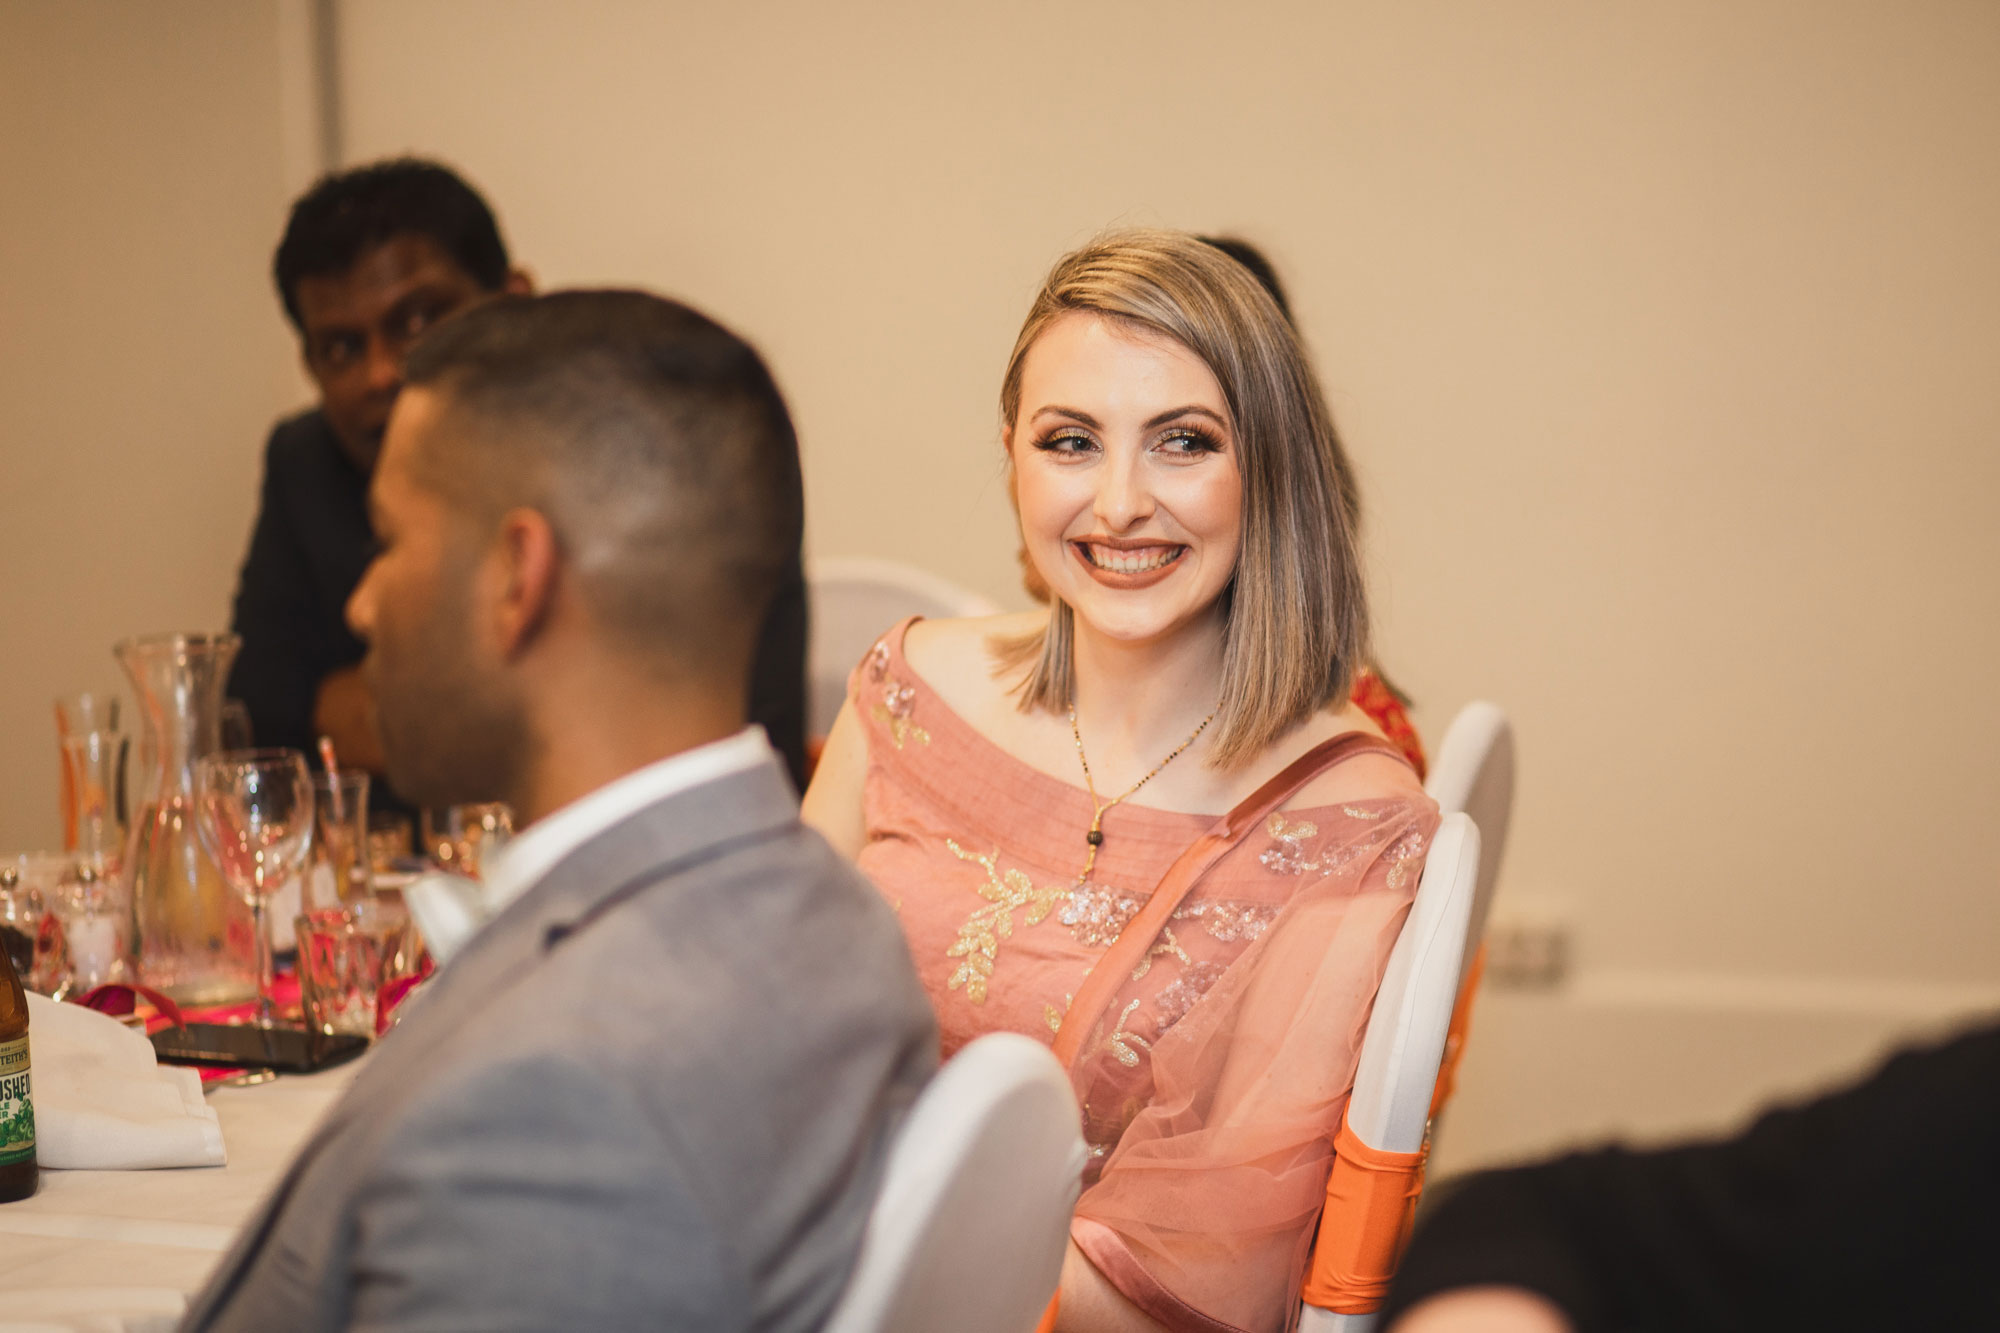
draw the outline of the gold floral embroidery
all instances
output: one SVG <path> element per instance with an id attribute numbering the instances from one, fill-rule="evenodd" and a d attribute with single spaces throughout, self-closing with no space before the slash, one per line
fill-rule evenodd
<path id="1" fill-rule="evenodd" d="M 1420 830 L 1412 828 L 1393 844 L 1386 855 L 1391 864 L 1386 878 L 1389 888 L 1400 889 L 1407 883 L 1413 866 L 1420 870 L 1425 851 L 1425 839 Z"/>
<path id="2" fill-rule="evenodd" d="M 1259 855 L 1259 863 L 1274 873 L 1300 876 L 1315 873 L 1323 877 L 1332 874 L 1355 859 L 1364 850 L 1360 844 L 1350 842 L 1344 846 L 1323 847 L 1318 855 L 1310 854 L 1305 843 L 1319 834 L 1318 826 L 1309 821 L 1288 822 L 1282 813 L 1274 813 L 1265 826 L 1274 843 Z M 1343 812 L 1362 819 L 1372 819 L 1376 817 L 1368 812 L 1343 807 Z"/>
<path id="3" fill-rule="evenodd" d="M 1385 812 L 1381 811 L 1370 811 L 1353 806 L 1342 806 L 1343 813 L 1355 819 L 1370 821 L 1379 820 Z"/>
<path id="4" fill-rule="evenodd" d="M 927 745 L 931 739 L 928 731 L 916 723 L 912 717 L 915 694 L 915 690 L 892 679 L 884 686 L 882 697 L 871 709 L 872 716 L 886 728 L 894 745 L 900 750 L 908 743 Z"/>
<path id="5" fill-rule="evenodd" d="M 1120 1063 L 1128 1068 L 1137 1067 L 1140 1058 L 1137 1051 L 1150 1050 L 1151 1042 L 1128 1030 L 1125 1025 L 1142 1001 L 1134 998 L 1124 1009 L 1113 1032 L 1105 1044 Z"/>
<path id="6" fill-rule="evenodd" d="M 1181 906 L 1174 914 L 1174 919 L 1193 919 L 1201 921 L 1210 937 L 1225 943 L 1238 941 L 1253 942 L 1259 938 L 1280 911 L 1277 905 L 1250 902 L 1222 901 L 1198 901 Z"/>
<path id="7" fill-rule="evenodd" d="M 1268 869 L 1281 874 L 1302 874 L 1314 864 L 1305 854 L 1303 843 L 1318 834 L 1317 825 L 1306 820 L 1292 825 L 1281 812 L 1274 812 L 1267 822 L 1267 831 L 1275 844 L 1260 855 L 1260 863 Z"/>
<path id="8" fill-rule="evenodd" d="M 997 866 L 998 852 L 982 855 L 966 852 L 951 838 L 945 844 L 957 858 L 979 865 L 986 871 L 986 882 L 975 889 L 988 904 L 972 913 L 959 928 L 956 941 L 947 951 L 947 956 L 962 960 L 947 982 L 948 991 L 964 987 L 968 1000 L 975 1004 L 983 1004 L 1000 941 L 1013 935 L 1015 910 L 1025 908 L 1024 924 L 1031 926 L 1045 919 L 1065 894 L 1062 888 L 1036 888 L 1025 873 L 1017 869 L 1001 872 Z"/>
<path id="9" fill-rule="evenodd" d="M 1317 825 L 1309 821 L 1302 820 L 1294 824 L 1288 822 L 1282 812 L 1273 812 L 1267 823 L 1267 830 L 1273 838 L 1288 842 L 1297 843 L 1317 835 L 1318 831 Z"/>
<path id="10" fill-rule="evenodd" d="M 1192 960 L 1175 938 L 1170 926 L 1162 929 L 1160 937 L 1152 946 L 1147 954 L 1132 974 L 1131 979 L 1135 981 L 1142 979 L 1152 967 L 1154 958 L 1164 954 L 1178 959 L 1184 966 L 1191 964 Z"/>

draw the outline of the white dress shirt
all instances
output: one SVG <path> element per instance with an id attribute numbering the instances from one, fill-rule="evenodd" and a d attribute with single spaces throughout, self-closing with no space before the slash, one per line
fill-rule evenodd
<path id="1" fill-rule="evenodd" d="M 775 753 L 761 728 L 752 724 L 731 736 L 656 761 L 592 791 L 535 822 L 487 860 L 481 884 L 450 875 L 424 875 L 405 889 L 405 897 L 437 962 L 443 966 L 489 920 L 540 881 L 560 860 L 595 836 L 659 800 L 775 760 Z"/>

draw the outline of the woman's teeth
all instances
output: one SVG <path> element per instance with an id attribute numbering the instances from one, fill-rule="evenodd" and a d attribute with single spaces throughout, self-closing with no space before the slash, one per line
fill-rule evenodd
<path id="1" fill-rule="evenodd" d="M 1178 558 L 1185 548 L 1177 545 L 1122 550 L 1087 543 L 1083 546 L 1092 565 L 1112 572 L 1131 573 L 1143 573 L 1159 568 Z"/>

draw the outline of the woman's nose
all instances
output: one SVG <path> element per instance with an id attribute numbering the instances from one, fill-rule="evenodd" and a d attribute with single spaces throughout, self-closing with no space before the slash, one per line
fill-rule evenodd
<path id="1" fill-rule="evenodd" d="M 1131 528 L 1151 516 L 1154 509 L 1154 500 L 1140 464 L 1136 458 L 1113 457 L 1101 471 L 1094 513 L 1110 532 L 1117 532 Z"/>

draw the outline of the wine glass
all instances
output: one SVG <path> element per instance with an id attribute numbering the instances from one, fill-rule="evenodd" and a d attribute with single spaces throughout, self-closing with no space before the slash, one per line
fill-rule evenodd
<path id="1" fill-rule="evenodd" d="M 288 749 L 223 751 L 203 757 L 196 763 L 195 790 L 198 829 L 202 840 L 232 888 L 249 902 L 253 915 L 258 981 L 257 1025 L 273 1026 L 272 990 L 273 968 L 270 929 L 266 906 L 270 895 L 303 869 L 311 844 L 315 812 L 313 786 L 303 753 Z"/>

